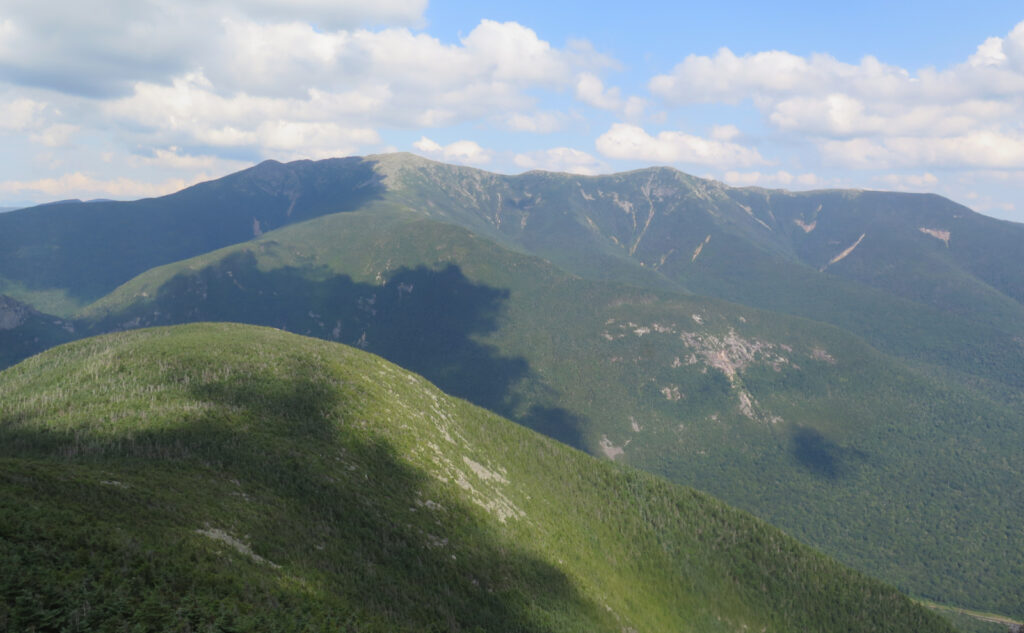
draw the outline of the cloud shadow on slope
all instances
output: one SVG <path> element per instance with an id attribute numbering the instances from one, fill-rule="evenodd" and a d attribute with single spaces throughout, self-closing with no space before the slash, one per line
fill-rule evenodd
<path id="1" fill-rule="evenodd" d="M 163 285 L 156 299 L 131 306 L 126 312 L 109 316 L 93 327 L 97 331 L 204 321 L 227 321 L 269 326 L 296 333 L 352 345 L 381 356 L 430 380 L 445 392 L 495 412 L 580 449 L 584 419 L 549 402 L 524 403 L 515 391 L 516 386 L 535 377 L 525 358 L 503 356 L 498 349 L 477 339 L 498 330 L 509 291 L 471 282 L 454 263 L 436 270 L 425 266 L 397 269 L 379 284 L 358 283 L 325 267 L 284 267 L 266 271 L 260 269 L 255 254 L 243 250 L 197 272 L 179 274 Z"/>
<path id="2" fill-rule="evenodd" d="M 866 460 L 867 454 L 862 451 L 843 447 L 830 440 L 814 428 L 799 426 L 793 431 L 791 439 L 792 443 L 791 453 L 799 464 L 817 476 L 834 481 L 852 475 L 852 470 L 858 463 Z"/>

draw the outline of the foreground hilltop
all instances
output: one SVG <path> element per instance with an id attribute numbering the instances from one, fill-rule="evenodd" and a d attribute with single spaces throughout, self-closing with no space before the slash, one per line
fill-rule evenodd
<path id="1" fill-rule="evenodd" d="M 587 456 L 437 390 L 423 379 L 359 350 L 263 328 L 204 324 L 109 335 L 58 347 L 0 373 L 0 628 L 8 630 L 274 630 L 703 631 L 948 631 L 948 625 L 889 587 L 844 568 L 764 523 L 694 491 Z"/>

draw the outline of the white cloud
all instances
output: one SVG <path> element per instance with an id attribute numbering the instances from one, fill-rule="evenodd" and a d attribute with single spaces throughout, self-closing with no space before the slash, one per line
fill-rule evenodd
<path id="1" fill-rule="evenodd" d="M 202 175 L 191 181 L 178 178 L 171 179 L 158 183 L 151 183 L 122 178 L 104 180 L 79 172 L 74 172 L 55 178 L 46 178 L 28 181 L 0 181 L 0 192 L 17 195 L 41 194 L 52 199 L 69 198 L 92 198 L 99 197 L 108 198 L 131 199 L 160 196 L 175 192 L 207 178 Z"/>
<path id="2" fill-rule="evenodd" d="M 671 74 L 655 76 L 648 85 L 653 93 L 673 103 L 701 103 L 720 102 L 733 103 L 761 94 L 787 94 L 807 91 L 811 86 L 820 85 L 835 76 L 849 75 L 854 72 L 854 67 L 840 63 L 830 56 L 820 55 L 807 59 L 782 51 L 768 51 L 739 57 L 727 48 L 721 48 L 714 57 L 690 55 L 674 68 Z"/>
<path id="3" fill-rule="evenodd" d="M 364 128 L 350 128 L 334 123 L 310 122 L 299 122 L 283 120 L 261 122 L 255 131 L 256 145 L 270 151 L 284 150 L 296 155 L 314 158 L 324 158 L 334 156 L 344 156 L 356 153 L 358 148 L 379 143 L 380 139 L 375 130 Z"/>
<path id="4" fill-rule="evenodd" d="M 515 131 L 541 133 L 550 133 L 562 129 L 564 122 L 564 116 L 558 113 L 546 112 L 539 112 L 535 114 L 513 113 L 505 117 L 504 124 L 510 129 Z"/>
<path id="5" fill-rule="evenodd" d="M 825 158 L 837 164 L 849 167 L 878 169 L 915 167 L 920 166 L 1010 168 L 1024 167 L 1024 134 L 981 130 L 957 136 L 947 137 L 896 137 L 874 140 L 861 138 L 842 141 L 828 141 L 822 144 L 822 153 Z"/>
<path id="6" fill-rule="evenodd" d="M 805 132 L 827 136 L 855 136 L 912 135 L 935 136 L 967 133 L 985 122 L 1005 120 L 1019 110 L 1018 104 L 1004 101 L 984 100 L 969 100 L 951 105 L 920 104 L 916 105 L 869 103 L 840 93 L 835 93 L 822 97 L 796 97 L 778 102 L 769 117 L 770 121 L 782 130 Z"/>
<path id="7" fill-rule="evenodd" d="M 491 20 L 484 20 L 462 41 L 468 55 L 484 63 L 488 71 L 495 79 L 507 81 L 548 82 L 560 83 L 568 78 L 571 68 L 565 54 L 552 48 L 549 43 L 538 38 L 533 30 L 514 22 L 499 23 Z"/>
<path id="8" fill-rule="evenodd" d="M 1003 38 L 990 36 L 963 62 L 944 69 L 924 68 L 915 73 L 868 56 L 851 65 L 824 53 L 803 57 L 783 51 L 767 51 L 739 56 L 724 48 L 712 56 L 689 55 L 669 73 L 654 77 L 648 85 L 652 92 L 671 104 L 734 103 L 749 100 L 776 129 L 817 143 L 823 156 L 839 164 L 867 169 L 889 166 L 928 166 L 935 165 L 997 167 L 1024 166 L 1024 155 L 1020 154 L 1021 112 L 1024 107 L 1024 21 Z"/>
<path id="9" fill-rule="evenodd" d="M 231 124 L 241 127 L 253 126 L 268 118 L 292 118 L 298 120 L 327 120 L 356 115 L 368 115 L 383 107 L 390 94 L 385 86 L 370 86 L 366 90 L 341 93 L 329 93 L 314 89 L 309 91 L 303 98 L 277 98 L 240 93 L 222 97 L 203 73 L 197 72 L 175 78 L 170 85 L 138 83 L 132 96 L 106 102 L 103 107 L 107 114 L 156 128 L 186 131 L 197 128 Z"/>
<path id="10" fill-rule="evenodd" d="M 312 85 L 324 90 L 351 89 L 353 84 L 381 84 L 431 95 L 475 84 L 538 85 L 561 85 L 570 81 L 574 67 L 586 63 L 578 54 L 555 48 L 530 29 L 515 22 L 482 21 L 457 44 L 445 44 L 426 33 L 414 33 L 404 28 L 391 28 L 375 31 L 363 29 L 321 32 L 309 24 L 296 22 L 270 23 L 228 19 L 222 21 L 223 31 L 216 39 L 217 55 L 203 61 L 204 72 L 218 87 L 267 95 L 302 93 Z"/>
<path id="11" fill-rule="evenodd" d="M 740 135 L 740 131 L 736 126 L 729 124 L 731 125 L 717 125 L 713 126 L 710 132 L 710 137 L 715 140 L 722 141 L 732 141 Z"/>
<path id="12" fill-rule="evenodd" d="M 159 0 L 81 0 L 71 3 L 54 0 L 37 0 L 33 2 L 6 2 L 0 29 L 0 77 L 17 84 L 43 86 L 66 92 L 94 95 L 109 95 L 122 92 L 138 80 L 158 81 L 219 62 L 225 40 L 224 23 L 309 24 L 319 32 L 333 32 L 369 25 L 421 25 L 427 0 L 302 0 L 287 3 L 276 0 L 182 0 L 176 3 Z M 228 37 L 229 44 L 241 43 Z"/>
<path id="13" fill-rule="evenodd" d="M 424 136 L 413 144 L 414 148 L 427 155 L 444 161 L 476 166 L 488 163 L 492 157 L 492 152 L 483 148 L 475 142 L 466 140 L 460 140 L 444 146 Z"/>
<path id="14" fill-rule="evenodd" d="M 41 125 L 41 115 L 46 107 L 45 103 L 40 102 L 25 98 L 19 98 L 6 103 L 0 103 L 0 130 L 13 131 L 24 131 Z"/>
<path id="15" fill-rule="evenodd" d="M 722 167 L 750 166 L 767 163 L 757 151 L 731 142 L 703 138 L 676 131 L 664 131 L 653 137 L 639 126 L 617 123 L 595 141 L 598 151 L 606 157 L 664 163 L 682 163 Z"/>
<path id="16" fill-rule="evenodd" d="M 929 172 L 918 174 L 884 174 L 875 177 L 875 181 L 883 184 L 886 188 L 891 189 L 905 191 L 934 191 L 940 181 L 935 175 Z"/>
<path id="17" fill-rule="evenodd" d="M 67 124 L 53 124 L 30 136 L 31 141 L 50 147 L 59 147 L 67 145 L 71 137 L 79 130 L 78 126 Z"/>
<path id="18" fill-rule="evenodd" d="M 173 146 L 166 148 L 158 148 L 153 150 L 152 156 L 140 157 L 135 161 L 143 165 L 164 169 L 191 171 L 201 170 L 210 173 L 227 173 L 240 170 L 250 166 L 249 162 L 229 160 L 210 155 L 195 155 L 183 154 L 178 147 Z M 112 160 L 113 156 L 108 154 L 104 159 L 107 163 Z"/>
<path id="19" fill-rule="evenodd" d="M 641 116 L 646 106 L 646 101 L 640 97 L 632 96 L 627 99 L 622 98 L 620 89 L 617 87 L 605 88 L 603 81 L 595 74 L 587 72 L 579 75 L 576 80 L 575 93 L 577 99 L 596 108 L 620 112 L 630 119 L 635 119 Z"/>
<path id="20" fill-rule="evenodd" d="M 582 175 L 593 175 L 611 171 L 608 166 L 586 152 L 566 147 L 559 147 L 546 150 L 518 154 L 513 158 L 516 165 L 528 170 L 541 170 L 557 172 L 564 172 Z"/>
<path id="21" fill-rule="evenodd" d="M 571 81 L 578 67 L 605 63 L 596 52 L 588 61 L 585 46 L 561 50 L 540 39 L 534 31 L 516 23 L 484 20 L 456 45 L 444 44 L 432 36 L 396 29 L 319 32 L 304 23 L 268 24 L 228 19 L 223 22 L 222 54 L 204 69 L 181 73 L 165 82 L 137 81 L 131 94 L 104 104 L 104 112 L 126 125 L 147 127 L 160 144 L 234 146 L 252 146 L 264 153 L 278 148 L 297 149 L 296 143 L 280 143 L 281 136 L 257 129 L 266 121 L 278 121 L 294 130 L 302 123 L 339 126 L 351 131 L 349 141 L 318 144 L 356 151 L 380 140 L 368 131 L 383 126 L 412 128 L 447 126 L 474 119 L 497 120 L 519 131 L 552 132 L 562 127 L 564 115 L 534 110 L 536 98 L 529 91 L 538 87 L 557 87 Z"/>
<path id="22" fill-rule="evenodd" d="M 516 130 L 550 133 L 563 127 L 565 115 L 536 110 L 537 91 L 570 87 L 578 73 L 608 66 L 610 62 L 585 42 L 575 41 L 560 49 L 520 23 L 483 20 L 456 43 L 445 43 L 430 34 L 393 26 L 376 30 L 356 27 L 360 24 L 415 24 L 421 22 L 426 0 L 383 0 L 374 3 L 326 0 L 300 0 L 297 5 L 261 0 L 184 0 L 175 4 L 149 0 L 84 0 L 63 11 L 43 0 L 37 6 L 19 5 L 0 21 L 0 79 L 17 86 L 32 85 L 54 89 L 66 101 L 84 93 L 74 109 L 93 120 L 73 122 L 82 130 L 118 127 L 134 145 L 238 148 L 267 157 L 298 156 L 315 157 L 380 150 L 379 128 L 435 128 L 475 120 L 499 121 Z M 42 121 L 44 106 L 24 100 L 0 106 L 0 128 L 21 131 L 31 127 L 36 142 L 54 146 L 67 143 L 73 130 L 66 121 Z M 489 155 L 464 147 L 457 160 L 481 162 Z"/>
<path id="23" fill-rule="evenodd" d="M 582 73 L 577 79 L 575 90 L 577 99 L 598 108 L 610 110 L 616 110 L 623 106 L 619 88 L 605 89 L 602 80 L 592 73 Z"/>
<path id="24" fill-rule="evenodd" d="M 790 188 L 788 187 L 811 188 L 821 185 L 822 181 L 816 174 L 811 173 L 793 174 L 784 170 L 780 170 L 773 173 L 768 173 L 757 171 L 748 172 L 728 171 L 723 175 L 722 180 L 728 184 L 735 186 L 753 186 Z"/>
<path id="25" fill-rule="evenodd" d="M 367 113 L 380 106 L 388 94 L 383 90 L 369 90 L 365 93 L 333 94 L 311 91 L 307 99 L 256 97 L 244 94 L 223 97 L 215 93 L 210 82 L 202 74 L 191 74 L 175 80 L 171 86 L 139 84 L 133 96 L 107 103 L 104 109 L 109 116 L 135 124 L 141 124 L 189 143 L 197 143 L 217 147 L 250 147 L 259 149 L 266 156 L 286 150 L 289 156 L 305 153 L 308 158 L 351 154 L 381 141 L 377 132 L 368 126 L 342 124 L 329 121 Z"/>
<path id="26" fill-rule="evenodd" d="M 975 67 L 986 67 L 999 66 L 1005 63 L 1007 58 L 1003 50 L 1003 42 L 1002 38 L 996 37 L 989 37 L 982 44 L 978 46 L 976 52 L 968 58 L 968 64 Z"/>
<path id="27" fill-rule="evenodd" d="M 1019 72 L 1024 72 L 1024 21 L 1016 25 L 1016 26 L 1002 43 L 1002 54 L 1009 65 Z M 999 56 L 999 52 L 994 50 L 996 45 L 992 44 L 992 58 L 998 60 Z"/>
<path id="28" fill-rule="evenodd" d="M 630 96 L 626 101 L 622 109 L 623 114 L 627 119 L 634 120 L 639 118 L 644 112 L 647 106 L 647 100 L 636 96 Z"/>

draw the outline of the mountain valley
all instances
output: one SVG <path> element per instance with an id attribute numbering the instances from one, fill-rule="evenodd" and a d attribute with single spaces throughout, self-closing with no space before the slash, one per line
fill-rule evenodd
<path id="1" fill-rule="evenodd" d="M 505 176 L 398 155 L 283 164 L 272 162 L 162 198 L 126 203 L 70 203 L 0 214 L 0 368 L 74 338 L 147 327 L 211 321 L 247 322 L 356 346 L 421 375 L 445 391 L 595 456 L 638 468 L 715 495 L 772 523 L 845 563 L 921 598 L 1024 618 L 1024 472 L 1017 454 L 1024 438 L 1024 273 L 1015 261 L 1024 243 L 1024 226 L 989 219 L 937 196 L 851 191 L 791 192 L 732 188 L 661 167 L 597 178 L 538 172 Z M 24 415 L 5 407 L 5 424 Z M 595 629 L 612 622 L 590 614 Z M 636 630 L 661 630 L 651 620 Z"/>

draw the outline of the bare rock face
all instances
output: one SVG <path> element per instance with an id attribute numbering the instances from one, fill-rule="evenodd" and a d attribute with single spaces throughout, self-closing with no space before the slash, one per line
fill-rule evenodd
<path id="1" fill-rule="evenodd" d="M 11 330 L 19 326 L 24 323 L 32 312 L 31 308 L 22 303 L 3 295 L 0 295 L 0 331 Z"/>

